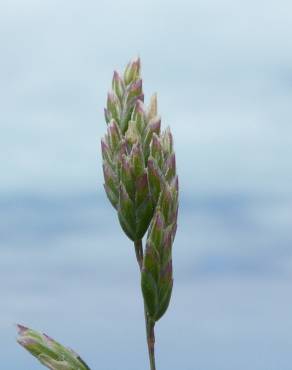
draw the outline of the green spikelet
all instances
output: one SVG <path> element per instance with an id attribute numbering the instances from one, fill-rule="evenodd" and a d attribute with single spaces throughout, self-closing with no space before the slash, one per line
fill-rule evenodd
<path id="1" fill-rule="evenodd" d="M 19 336 L 17 340 L 19 344 L 34 356 L 45 366 L 51 370 L 91 370 L 82 359 L 74 351 L 63 346 L 48 336 L 18 324 L 18 332 Z"/>

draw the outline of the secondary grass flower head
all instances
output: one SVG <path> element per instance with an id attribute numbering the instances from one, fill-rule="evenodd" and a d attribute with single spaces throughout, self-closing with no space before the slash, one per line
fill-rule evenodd
<path id="1" fill-rule="evenodd" d="M 21 325 L 17 325 L 18 331 L 19 336 L 17 340 L 19 344 L 34 356 L 45 366 L 51 370 L 90 370 L 84 361 L 74 351 L 63 346 L 45 334 L 43 334 L 28 328 Z"/>

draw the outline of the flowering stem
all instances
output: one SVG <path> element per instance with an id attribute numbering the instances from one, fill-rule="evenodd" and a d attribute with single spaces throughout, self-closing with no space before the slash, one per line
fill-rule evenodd
<path id="1" fill-rule="evenodd" d="M 154 330 L 155 322 L 149 319 L 146 308 L 144 303 L 144 309 L 145 321 L 146 331 L 148 350 L 150 365 L 150 369 L 152 370 L 156 370 L 155 361 L 155 337 Z M 142 271 L 143 259 L 143 250 L 142 241 L 141 239 L 134 242 L 137 261 L 140 269 L 140 271 Z"/>
<path id="2" fill-rule="evenodd" d="M 148 353 L 149 353 L 150 367 L 151 370 L 156 370 L 155 361 L 155 354 L 154 350 L 155 342 L 154 327 L 155 323 L 151 321 L 147 318 L 147 314 L 145 310 L 145 319 L 147 335 Z"/>

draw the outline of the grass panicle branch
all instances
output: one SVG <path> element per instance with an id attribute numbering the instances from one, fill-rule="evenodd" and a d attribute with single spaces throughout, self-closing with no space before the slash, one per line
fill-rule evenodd
<path id="1" fill-rule="evenodd" d="M 121 227 L 129 239 L 134 242 L 136 258 L 140 269 L 141 279 L 141 288 L 144 300 L 145 319 L 150 366 L 151 370 L 155 370 L 154 346 L 155 342 L 154 330 L 155 324 L 165 313 L 170 301 L 173 283 L 172 260 L 172 247 L 176 232 L 178 209 L 178 179 L 176 173 L 176 164 L 173 146 L 173 139 L 169 128 L 161 131 L 161 119 L 158 114 L 156 93 L 151 98 L 147 108 L 144 104 L 144 98 L 140 58 L 129 61 L 123 74 L 114 71 L 112 83 L 112 89 L 108 94 L 107 105 L 105 109 L 105 118 L 107 125 L 107 132 L 101 143 L 103 161 L 104 187 L 109 200 L 117 212 L 118 217 Z M 145 249 L 143 248 L 142 239 L 146 235 Z"/>

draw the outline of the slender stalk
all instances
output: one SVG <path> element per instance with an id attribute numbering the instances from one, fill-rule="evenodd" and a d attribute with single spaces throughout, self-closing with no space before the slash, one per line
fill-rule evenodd
<path id="1" fill-rule="evenodd" d="M 155 323 L 151 320 L 149 319 L 146 308 L 144 303 L 144 310 L 145 322 L 146 330 L 147 342 L 149 358 L 150 365 L 150 369 L 152 370 L 156 370 L 155 361 L 155 338 L 154 329 Z M 141 271 L 142 271 L 143 259 L 143 248 L 142 241 L 141 239 L 134 242 L 135 248 L 136 257 L 140 270 Z"/>
<path id="2" fill-rule="evenodd" d="M 148 353 L 149 353 L 150 369 L 152 370 L 156 370 L 155 361 L 155 340 L 154 329 L 155 323 L 151 321 L 147 318 L 147 314 L 145 310 L 145 319 L 147 335 Z"/>

